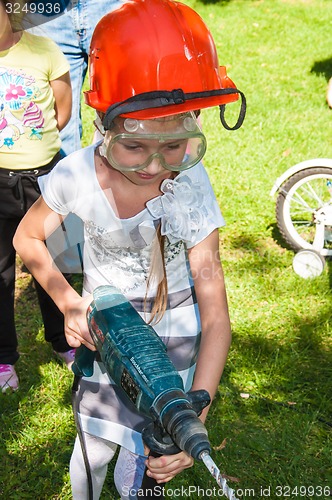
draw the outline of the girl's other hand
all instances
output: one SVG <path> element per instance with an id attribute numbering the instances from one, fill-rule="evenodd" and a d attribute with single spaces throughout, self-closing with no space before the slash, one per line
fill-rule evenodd
<path id="1" fill-rule="evenodd" d="M 90 335 L 87 322 L 87 310 L 94 297 L 90 295 L 85 297 L 79 297 L 75 300 L 71 300 L 64 311 L 65 331 L 66 338 L 69 345 L 74 348 L 78 348 L 82 343 L 91 350 L 96 350 L 95 346 Z"/>
<path id="2" fill-rule="evenodd" d="M 169 481 L 185 469 L 192 467 L 194 463 L 194 459 L 189 455 L 183 451 L 175 455 L 164 455 L 160 457 L 156 458 L 149 456 L 146 462 L 147 471 L 146 474 L 150 477 L 154 478 L 157 483 L 165 483 Z"/>

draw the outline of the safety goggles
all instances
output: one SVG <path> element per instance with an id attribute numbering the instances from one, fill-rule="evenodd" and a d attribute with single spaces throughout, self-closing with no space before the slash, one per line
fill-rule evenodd
<path id="1" fill-rule="evenodd" d="M 127 172 L 143 170 L 154 161 L 157 160 L 163 168 L 172 171 L 180 171 L 188 169 L 197 164 L 203 157 L 206 151 L 206 139 L 200 128 L 193 111 L 184 114 L 150 120 L 140 120 L 128 118 L 118 118 L 111 130 L 107 132 L 101 148 L 101 154 L 106 157 L 111 166 L 120 171 Z"/>

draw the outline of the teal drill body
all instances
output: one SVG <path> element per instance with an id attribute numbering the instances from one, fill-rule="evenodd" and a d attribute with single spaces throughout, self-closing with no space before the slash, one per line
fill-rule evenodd
<path id="1" fill-rule="evenodd" d="M 184 450 L 195 458 L 200 458 L 200 453 L 211 451 L 205 427 L 199 419 L 198 414 L 210 401 L 207 391 L 202 390 L 185 393 L 181 377 L 168 356 L 166 347 L 153 328 L 145 322 L 126 298 L 113 286 L 100 286 L 93 292 L 94 299 L 88 309 L 87 316 L 89 331 L 109 376 L 117 386 L 122 388 L 127 396 L 134 404 L 139 412 L 151 418 L 152 422 L 143 432 L 143 439 L 152 450 L 161 454 L 169 454 Z M 74 373 L 79 376 L 91 376 L 93 372 L 93 364 L 94 352 L 80 348 L 73 367 Z"/>

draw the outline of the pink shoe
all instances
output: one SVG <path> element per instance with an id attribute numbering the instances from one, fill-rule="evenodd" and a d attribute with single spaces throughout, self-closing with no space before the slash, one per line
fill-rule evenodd
<path id="1" fill-rule="evenodd" d="M 73 363 L 74 362 L 76 349 L 71 349 L 71 350 L 64 352 L 58 352 L 54 351 L 57 357 L 66 364 L 67 368 L 71 371 L 71 367 Z"/>
<path id="2" fill-rule="evenodd" d="M 14 366 L 9 364 L 0 364 L 0 387 L 3 393 L 4 393 L 9 390 L 11 391 L 15 391 L 19 388 L 19 383 L 17 375 Z"/>

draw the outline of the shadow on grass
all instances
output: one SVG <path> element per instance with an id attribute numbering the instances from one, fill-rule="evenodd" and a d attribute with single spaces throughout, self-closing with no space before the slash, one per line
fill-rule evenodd
<path id="1" fill-rule="evenodd" d="M 285 249 L 294 251 L 290 246 L 290 245 L 286 243 L 281 234 L 277 225 L 277 223 L 272 223 L 266 228 L 271 231 L 271 235 L 273 239 L 280 247 Z"/>
<path id="2" fill-rule="evenodd" d="M 329 58 L 321 61 L 316 61 L 312 67 L 311 69 L 311 73 L 315 73 L 318 76 L 323 75 L 328 82 L 331 77 L 332 77 L 332 57 Z"/>
<path id="3" fill-rule="evenodd" d="M 64 476 L 67 471 L 71 453 L 72 445 L 72 436 L 55 438 L 50 436 L 47 441 L 47 445 L 41 446 L 36 446 L 32 443 L 29 448 L 22 448 L 21 453 L 8 451 L 6 447 L 1 446 L 0 449 L 2 464 L 2 471 L 0 485 L 0 494 L 1 498 L 15 500 L 29 499 L 63 498 L 59 496 L 63 486 L 64 480 Z M 14 429 L 7 424 L 8 430 L 11 434 L 15 432 L 19 436 L 21 432 L 24 432 L 24 428 L 17 427 Z M 10 476 L 2 477 L 5 471 L 9 472 Z M 12 408 L 12 412 L 16 411 Z"/>

